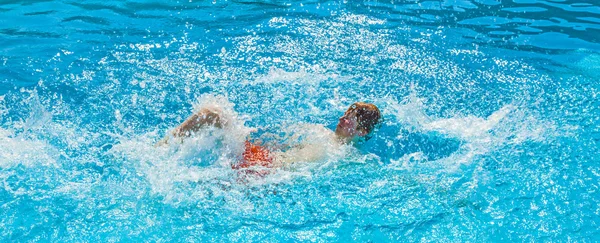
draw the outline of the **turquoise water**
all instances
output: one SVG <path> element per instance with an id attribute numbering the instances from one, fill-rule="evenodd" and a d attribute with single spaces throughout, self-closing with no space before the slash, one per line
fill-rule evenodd
<path id="1" fill-rule="evenodd" d="M 597 242 L 600 238 L 599 148 L 600 134 L 600 5 L 594 1 L 542 0 L 346 1 L 103 1 L 1 1 L 0 11 L 0 242 L 110 242 L 133 241 L 166 242 L 330 242 L 415 242 Z M 273 171 L 265 177 L 243 182 L 230 166 L 235 162 L 236 147 L 250 127 L 259 128 L 256 137 L 274 142 L 313 132 L 307 124 L 320 124 L 332 130 L 345 109 L 354 101 L 371 101 L 381 108 L 385 121 L 372 139 L 356 147 L 347 147 L 343 156 L 325 156 L 319 161 Z M 233 131 L 212 131 L 175 148 L 156 148 L 152 145 L 193 112 L 193 107 L 211 101 L 238 113 L 233 116 L 244 125 Z"/>

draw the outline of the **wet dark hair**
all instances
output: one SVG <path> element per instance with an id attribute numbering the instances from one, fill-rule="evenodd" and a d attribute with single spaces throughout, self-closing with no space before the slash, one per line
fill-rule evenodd
<path id="1" fill-rule="evenodd" d="M 380 110 L 374 104 L 362 102 L 356 102 L 350 106 L 346 112 L 347 113 L 355 110 L 357 116 L 358 128 L 364 130 L 369 135 L 379 124 L 382 119 Z"/>

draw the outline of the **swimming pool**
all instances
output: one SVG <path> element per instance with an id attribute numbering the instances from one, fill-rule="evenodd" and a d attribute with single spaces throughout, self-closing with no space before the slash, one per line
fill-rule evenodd
<path id="1" fill-rule="evenodd" d="M 171 242 L 297 242 L 387 242 L 391 241 L 456 242 L 564 241 L 593 242 L 600 238 L 599 149 L 600 5 L 592 1 L 493 0 L 369 1 L 121 1 L 6 1 L 0 4 L 0 216 L 1 242 L 109 242 L 132 241 Z M 157 149 L 152 145 L 190 114 L 196 104 L 209 101 L 231 108 L 245 125 L 238 136 L 253 126 L 264 139 L 270 133 L 288 139 L 290 134 L 306 132 L 305 124 L 321 124 L 332 130 L 348 105 L 355 101 L 371 101 L 381 108 L 385 121 L 373 138 L 341 157 L 332 157 L 286 170 L 275 170 L 265 177 L 242 183 L 229 165 L 235 160 L 223 151 L 229 146 L 214 134 L 187 143 L 178 150 Z"/>

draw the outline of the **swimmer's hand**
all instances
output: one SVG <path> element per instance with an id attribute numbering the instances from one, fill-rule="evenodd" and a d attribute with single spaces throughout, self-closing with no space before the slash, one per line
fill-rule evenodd
<path id="1" fill-rule="evenodd" d="M 170 138 L 182 138 L 189 137 L 203 128 L 211 126 L 219 128 L 222 128 L 228 125 L 229 122 L 220 115 L 223 112 L 219 109 L 213 108 L 212 109 L 204 108 L 189 117 L 182 123 L 161 140 L 155 146 L 160 146 L 168 144 Z"/>

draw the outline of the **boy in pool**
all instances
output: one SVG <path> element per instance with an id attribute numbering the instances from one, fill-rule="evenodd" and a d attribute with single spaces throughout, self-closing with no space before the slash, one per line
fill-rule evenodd
<path id="1" fill-rule="evenodd" d="M 354 143 L 363 138 L 367 139 L 381 119 L 381 114 L 378 108 L 373 104 L 362 102 L 356 102 L 349 107 L 342 117 L 341 116 L 334 132 L 328 130 L 321 133 L 330 134 L 331 144 L 335 144 L 340 145 Z M 287 151 L 271 151 L 265 147 L 246 141 L 242 159 L 237 165 L 231 167 L 235 169 L 247 168 L 255 166 L 269 167 L 277 167 L 289 163 L 300 161 L 305 161 L 316 160 L 314 151 L 318 150 L 322 151 L 324 146 L 319 144 L 315 144 L 292 148 Z M 204 128 L 211 126 L 218 128 L 226 128 L 231 122 L 222 115 L 222 111 L 218 108 L 213 107 L 209 109 L 205 107 L 189 117 L 181 124 L 170 132 L 169 136 L 157 143 L 158 146 L 168 144 L 170 139 L 168 138 L 177 138 L 182 139 L 190 136 Z"/>

